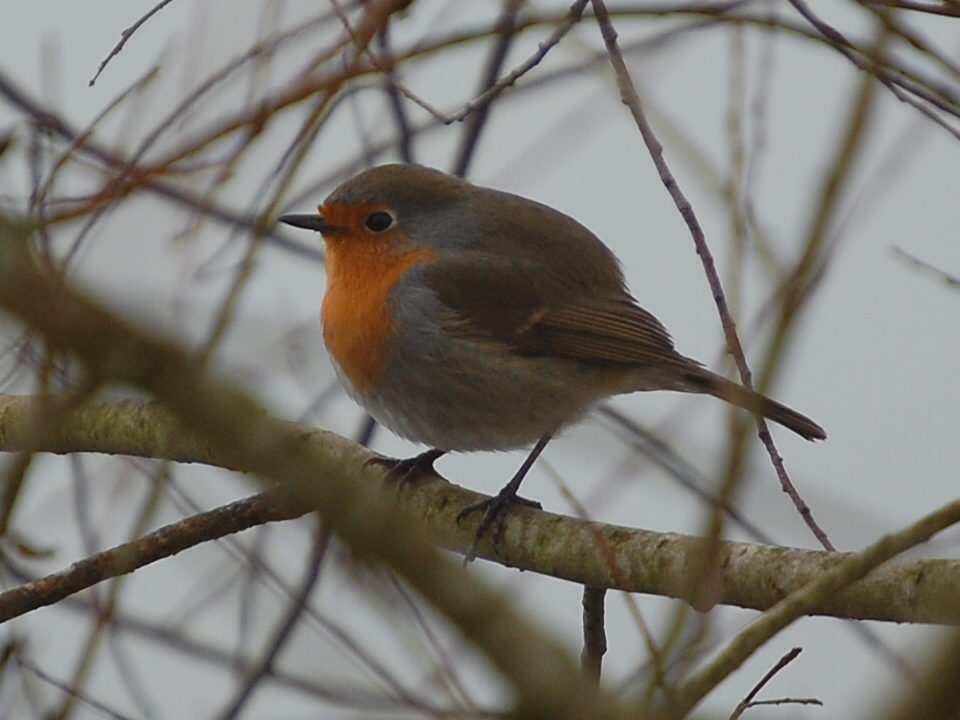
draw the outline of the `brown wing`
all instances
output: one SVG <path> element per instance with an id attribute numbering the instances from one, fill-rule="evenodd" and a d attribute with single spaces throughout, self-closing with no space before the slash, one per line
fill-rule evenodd
<path id="1" fill-rule="evenodd" d="M 673 362 L 688 366 L 691 361 L 676 352 L 668 332 L 654 316 L 637 305 L 635 300 L 620 285 L 619 275 L 601 286 L 572 277 L 558 278 L 547 273 L 542 265 L 535 269 L 524 264 L 481 253 L 464 253 L 429 263 L 426 269 L 426 282 L 451 311 L 450 330 L 500 342 L 515 352 L 528 355 L 555 354 L 590 362 L 609 362 L 640 365 Z M 531 278 L 535 271 L 537 279 L 536 285 Z"/>
<path id="2" fill-rule="evenodd" d="M 677 355 L 667 329 L 651 314 L 637 305 L 631 296 L 624 292 L 594 297 L 581 302 L 552 309 L 529 331 L 540 342 L 555 352 L 586 360 L 601 360 L 632 364 L 644 364 L 662 362 Z"/>
<path id="3" fill-rule="evenodd" d="M 549 266 L 536 264 L 536 284 L 531 280 L 532 266 L 486 253 L 467 253 L 427 263 L 425 280 L 450 310 L 449 331 L 500 343 L 511 351 L 527 355 L 560 355 L 587 363 L 611 363 L 658 370 L 634 390 L 659 388 L 707 393 L 782 424 L 807 439 L 822 439 L 827 436 L 822 428 L 804 415 L 744 388 L 703 368 L 698 363 L 677 353 L 666 329 L 653 315 L 638 306 L 632 296 L 620 286 L 619 274 L 596 283 L 565 265 L 563 277 L 550 273 Z"/>

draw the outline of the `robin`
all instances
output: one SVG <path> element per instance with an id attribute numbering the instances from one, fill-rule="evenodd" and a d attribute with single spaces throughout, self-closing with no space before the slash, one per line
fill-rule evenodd
<path id="1" fill-rule="evenodd" d="M 824 429 L 804 415 L 714 373 L 677 351 L 666 328 L 629 293 L 617 258 L 594 234 L 569 216 L 532 200 L 475 185 L 440 171 L 417 165 L 393 164 L 371 168 L 342 183 L 318 208 L 319 214 L 283 215 L 280 222 L 322 233 L 326 248 L 327 286 L 321 313 L 324 341 L 347 392 L 375 418 L 403 438 L 427 445 L 432 449 L 399 465 L 427 469 L 445 452 L 506 450 L 536 445 L 518 472 L 493 500 L 465 510 L 485 509 L 476 539 L 501 519 L 527 471 L 554 433 L 582 417 L 598 401 L 615 394 L 655 390 L 708 394 L 779 423 L 809 440 L 826 438 Z"/>

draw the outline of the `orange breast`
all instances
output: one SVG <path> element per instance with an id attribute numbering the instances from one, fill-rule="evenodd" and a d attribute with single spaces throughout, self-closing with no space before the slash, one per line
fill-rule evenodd
<path id="1" fill-rule="evenodd" d="M 394 328 L 389 301 L 389 294 L 400 275 L 413 264 L 429 259 L 431 252 L 425 248 L 398 252 L 396 247 L 383 240 L 370 238 L 358 239 L 335 238 L 326 241 L 326 251 L 328 282 L 321 313 L 325 343 L 328 350 L 359 392 L 366 393 L 372 389 L 382 374 L 388 358 L 387 339 Z"/>

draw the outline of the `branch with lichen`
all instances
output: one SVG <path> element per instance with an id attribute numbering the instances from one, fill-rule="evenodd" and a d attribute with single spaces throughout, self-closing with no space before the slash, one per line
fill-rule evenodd
<path id="1" fill-rule="evenodd" d="M 498 544 L 487 538 L 480 544 L 478 557 L 596 588 L 655 594 L 693 602 L 697 589 L 690 584 L 705 551 L 703 538 L 591 522 L 518 505 L 511 511 Z M 49 401 L 41 397 L 0 395 L 0 451 L 18 451 L 30 448 L 61 454 L 80 452 L 136 456 L 210 465 L 238 471 L 252 471 L 186 428 L 160 403 L 128 400 L 88 402 L 61 417 L 38 449 L 32 434 Z M 960 595 L 960 559 L 895 559 L 882 565 L 861 581 L 826 599 L 812 610 L 812 614 L 856 619 L 960 625 L 960 607 L 950 599 Z M 428 477 L 399 489 L 383 484 L 383 468 L 366 464 L 375 453 L 329 431 L 278 421 L 310 451 L 349 463 L 371 492 L 394 493 L 441 547 L 463 553 L 474 537 L 475 518 L 456 522 L 460 509 L 485 497 L 437 477 Z M 711 585 L 718 589 L 709 602 L 764 611 L 853 555 L 737 542 L 723 542 Z M 221 535 L 207 529 L 196 538 L 199 543 L 258 524 L 300 516 L 307 511 L 302 505 L 280 510 L 267 495 L 257 507 L 262 516 L 245 509 L 245 521 L 239 524 L 236 512 L 225 512 Z M 147 552 L 142 563 L 127 561 L 123 573 L 167 555 Z M 0 620 L 8 618 L 0 594 Z M 181 532 L 196 532 L 187 519 Z M 172 543 L 168 555 L 186 548 Z M 179 524 L 163 529 L 169 535 Z"/>

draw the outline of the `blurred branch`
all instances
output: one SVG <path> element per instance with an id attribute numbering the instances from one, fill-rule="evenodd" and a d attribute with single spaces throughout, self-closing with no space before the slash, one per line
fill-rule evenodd
<path id="1" fill-rule="evenodd" d="M 519 15 L 525 0 L 505 0 L 503 10 L 497 23 L 498 29 L 496 40 L 492 43 L 480 83 L 479 93 L 482 94 L 494 87 L 508 53 L 516 36 Z M 466 177 L 472 159 L 492 107 L 492 102 L 480 107 L 466 119 L 451 173 L 461 177 Z"/>
<path id="2" fill-rule="evenodd" d="M 234 672 L 251 673 L 259 666 L 262 658 L 237 651 L 224 649 L 222 645 L 182 634 L 171 633 L 168 625 L 153 622 L 118 610 L 113 617 L 113 629 L 120 634 L 146 641 L 180 656 Z M 276 667 L 271 677 L 273 683 L 282 688 L 299 692 L 317 699 L 364 710 L 408 710 L 415 704 L 431 716 L 448 716 L 456 714 L 454 708 L 435 707 L 404 693 L 402 687 L 390 685 L 398 697 L 393 699 L 355 687 L 344 687 L 335 683 L 323 683 L 308 674 L 309 670 L 302 667 L 296 669 Z M 84 617 L 95 617 L 98 613 L 97 603 L 87 595 L 67 597 L 58 607 Z M 8 574 L 27 582 L 20 568 L 7 568 Z M 361 655 L 361 661 L 372 666 L 377 663 L 368 655 Z M 311 620 L 319 622 L 315 614 Z"/>
<path id="3" fill-rule="evenodd" d="M 415 163 L 414 139 L 415 135 L 412 128 L 410 119 L 398 88 L 399 81 L 395 67 L 386 71 L 383 86 L 389 100 L 391 111 L 396 129 L 398 154 L 403 163 Z M 392 54 L 390 42 L 390 25 L 385 25 L 378 36 L 378 44 L 380 52 Z"/>
<path id="4" fill-rule="evenodd" d="M 326 453 L 311 440 L 311 433 L 274 419 L 249 398 L 225 383 L 209 380 L 199 372 L 195 360 L 179 348 L 135 329 L 36 267 L 27 248 L 27 228 L 0 219 L 0 308 L 42 333 L 52 347 L 76 356 L 95 379 L 140 387 L 161 400 L 182 425 L 222 458 L 225 466 L 246 469 L 269 483 L 283 487 L 304 510 L 319 510 L 326 526 L 346 543 L 358 560 L 383 564 L 395 571 L 478 647 L 513 686 L 519 715 L 562 718 L 615 717 L 620 714 L 609 699 L 585 680 L 563 646 L 526 622 L 506 600 L 435 548 L 431 539 L 414 517 L 369 480 L 371 472 L 364 465 L 370 454 L 345 440 L 331 445 Z"/>
<path id="5" fill-rule="evenodd" d="M 85 137 L 78 143 L 77 150 L 118 172 L 90 202 L 109 203 L 137 189 L 146 188 L 193 209 L 206 212 L 243 230 L 256 224 L 256 219 L 224 210 L 175 186 L 162 176 L 185 171 L 179 163 L 213 147 L 229 135 L 242 131 L 244 143 L 260 132 L 274 114 L 308 100 L 316 104 L 318 95 L 325 97 L 319 106 L 325 106 L 337 92 L 367 75 L 386 75 L 388 80 L 400 64 L 424 59 L 473 41 L 494 41 L 503 34 L 497 25 L 435 37 L 394 53 L 393 48 L 376 53 L 368 48 L 372 34 L 379 35 L 390 16 L 404 7 L 402 3 L 365 3 L 346 36 L 324 48 L 307 68 L 270 95 L 263 96 L 225 121 L 222 112 L 217 113 L 213 126 L 208 126 L 185 143 L 179 141 L 170 154 L 151 165 L 139 165 Z M 927 77 L 918 74 L 923 63 L 907 62 L 898 55 L 882 58 L 870 57 L 861 40 L 847 38 L 808 12 L 809 26 L 763 12 L 752 14 L 751 2 L 645 5 L 642 9 L 614 8 L 612 17 L 643 19 L 699 18 L 693 25 L 674 29 L 680 33 L 735 23 L 739 26 L 774 30 L 858 53 L 858 68 L 872 70 L 902 100 L 909 102 L 936 123 L 957 134 L 938 113 L 960 117 L 960 103 L 955 84 L 935 74 Z M 577 23 L 587 3 L 577 0 L 566 14 L 527 12 L 515 20 L 514 35 L 547 26 L 554 29 L 537 51 L 488 90 L 451 113 L 436 109 L 404 88 L 405 94 L 429 108 L 434 117 L 447 124 L 468 118 L 541 62 L 543 58 Z M 257 44 L 197 87 L 170 117 L 161 118 L 142 146 L 152 145 L 159 134 L 177 126 L 174 120 L 231 74 L 265 54 L 277 52 L 283 42 L 302 36 L 307 30 L 329 24 L 331 15 L 312 21 Z M 74 143 L 79 135 L 54 114 L 30 101 L 0 74 L 0 93 L 46 128 Z M 956 75 L 957 69 L 948 59 L 907 33 L 903 37 L 917 55 L 930 57 L 944 71 Z M 344 67 L 340 58 L 346 46 L 355 46 L 354 60 Z M 270 239 L 301 252 L 309 250 L 276 235 Z M 336 65 L 318 73 L 317 64 Z M 89 204 L 77 211 L 87 212 Z"/>
<path id="6" fill-rule="evenodd" d="M 395 82 L 395 87 L 406 97 L 420 106 L 440 121 L 447 125 L 463 121 L 474 113 L 489 106 L 491 102 L 541 63 L 546 56 L 580 20 L 588 0 L 575 0 L 566 15 L 560 20 L 555 22 L 556 27 L 547 39 L 538 44 L 537 50 L 524 61 L 487 89 L 462 106 L 459 110 L 453 113 L 446 113 L 428 103 L 402 84 Z M 446 39 L 427 48 L 420 48 L 406 57 L 394 59 L 393 63 L 414 57 L 415 54 L 423 54 L 447 43 L 457 44 L 458 40 Z M 508 42 L 521 28 L 516 22 L 504 42 Z M 480 37 L 485 37 L 491 33 L 502 33 L 496 28 L 484 30 Z M 377 59 L 377 67 L 384 71 L 387 69 L 382 61 Z M 530 27 L 530 23 L 523 26 Z"/>
<path id="7" fill-rule="evenodd" d="M 495 547 L 489 539 L 478 546 L 478 557 L 596 588 L 656 594 L 690 601 L 690 575 L 702 558 L 704 538 L 600 524 L 519 506 L 510 511 L 500 545 Z M 138 401 L 92 401 L 61 418 L 55 433 L 47 435 L 43 451 L 61 454 L 83 452 L 163 458 L 185 463 L 202 463 L 239 471 L 255 470 L 183 426 L 161 404 Z M 960 595 L 960 559 L 897 559 L 884 565 L 859 582 L 824 600 L 810 613 L 847 618 L 960 625 L 960 607 L 952 600 Z M 722 590 L 719 603 L 765 610 L 851 557 L 853 553 L 837 553 L 722 541 L 717 554 Z M 474 538 L 475 523 L 456 524 L 460 508 L 487 497 L 434 476 L 413 482 L 398 493 L 400 504 L 412 514 L 414 525 L 425 527 L 436 544 L 463 554 Z M 332 432 L 271 420 L 271 425 L 296 438 L 302 454 L 327 456 L 343 463 L 343 471 L 369 495 L 377 496 L 385 476 L 378 466 L 365 467 L 375 454 Z M 20 450 L 33 440 L 34 416 L 43 406 L 42 398 L 0 395 L 0 451 Z M 279 506 L 269 496 L 213 511 L 225 523 L 223 533 L 236 532 L 260 522 L 292 518 L 310 511 L 302 504 Z M 201 525 L 188 518 L 183 533 L 210 533 Z M 197 542 L 207 541 L 212 536 L 197 534 Z M 149 545 L 159 541 L 142 539 Z"/>
<path id="8" fill-rule="evenodd" d="M 788 0 L 802 17 L 822 36 L 824 40 L 860 70 L 877 79 L 898 99 L 910 104 L 955 136 L 960 137 L 960 133 L 933 112 L 932 107 L 958 117 L 958 107 L 956 87 L 951 88 L 922 80 L 910 75 L 903 67 L 867 50 L 864 44 L 851 42 L 845 35 L 816 15 L 804 0 Z"/>
<path id="9" fill-rule="evenodd" d="M 845 554 L 842 560 L 797 591 L 792 593 L 754 620 L 728 642 L 725 648 L 705 665 L 685 680 L 675 691 L 671 717 L 684 717 L 716 686 L 741 666 L 743 662 L 770 639 L 797 619 L 880 566 L 891 558 L 927 540 L 938 532 L 960 521 L 960 501 L 955 501 L 944 506 L 904 529 L 885 536 L 861 552 Z"/>
<path id="10" fill-rule="evenodd" d="M 910 694 L 887 716 L 891 720 L 955 720 L 960 712 L 960 683 L 956 682 L 960 674 L 960 631 L 954 630 L 950 634 L 946 642 L 937 657 L 927 665 L 927 672 L 923 673 L 922 680 L 914 686 Z"/>
<path id="11" fill-rule="evenodd" d="M 943 0 L 928 2 L 914 2 L 910 0 L 859 0 L 860 3 L 867 7 L 876 6 L 893 9 L 897 9 L 922 13 L 952 17 L 960 17 L 960 4 L 955 0 Z"/>
<path id="12" fill-rule="evenodd" d="M 196 196 L 170 182 L 159 179 L 146 170 L 142 170 L 74 128 L 66 121 L 42 106 L 0 71 L 0 97 L 29 116 L 41 127 L 75 145 L 78 152 L 92 157 L 105 166 L 122 172 L 121 177 L 114 180 L 113 195 L 106 194 L 101 198 L 83 206 L 78 213 L 71 212 L 61 213 L 54 219 L 63 219 L 75 215 L 84 216 L 103 202 L 111 202 L 136 189 L 147 189 L 179 205 L 198 212 L 240 230 L 248 231 L 256 227 L 256 217 L 242 215 Z M 267 235 L 272 242 L 299 255 L 322 260 L 322 254 L 319 250 L 288 239 L 272 229 Z M 121 178 L 126 178 L 125 183 L 118 183 Z"/>
<path id="13" fill-rule="evenodd" d="M 252 698 L 259 684 L 272 674 L 277 665 L 277 658 L 292 636 L 300 619 L 309 603 L 311 593 L 319 580 L 321 564 L 329 546 L 330 535 L 321 526 L 315 529 L 313 550 L 307 562 L 307 570 L 298 590 L 282 618 L 258 664 L 241 677 L 234 697 L 223 711 L 217 716 L 219 720 L 232 720 L 239 717 Z"/>

